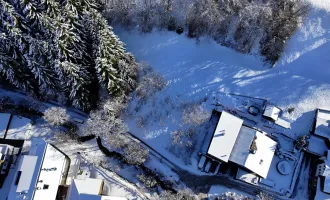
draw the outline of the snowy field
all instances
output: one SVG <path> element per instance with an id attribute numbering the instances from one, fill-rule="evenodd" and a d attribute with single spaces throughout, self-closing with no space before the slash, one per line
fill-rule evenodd
<path id="1" fill-rule="evenodd" d="M 330 109 L 330 42 L 330 0 L 309 0 L 314 7 L 309 16 L 296 33 L 288 42 L 286 50 L 275 68 L 269 69 L 265 67 L 260 57 L 241 54 L 217 44 L 212 40 L 203 38 L 198 42 L 185 36 L 170 32 L 155 31 L 150 34 L 141 34 L 135 31 L 129 32 L 116 27 L 115 31 L 126 44 L 127 49 L 132 52 L 138 61 L 150 64 L 154 70 L 164 76 L 168 84 L 163 90 L 150 97 L 140 110 L 133 114 L 127 121 L 131 132 L 175 164 L 198 175 L 208 175 L 197 170 L 197 153 L 200 149 L 201 141 L 196 145 L 194 155 L 188 164 L 180 158 L 176 157 L 169 151 L 170 133 L 175 130 L 182 128 L 182 124 L 179 123 L 183 105 L 193 102 L 201 102 L 201 106 L 210 112 L 215 108 L 214 102 L 224 103 L 230 93 L 234 93 L 264 98 L 278 105 L 285 111 L 289 108 L 296 108 L 292 114 L 285 112 L 285 116 L 291 123 L 291 131 L 295 137 L 304 134 L 309 130 L 313 117 L 315 108 Z M 32 127 L 29 120 L 15 116 L 11 127 L 9 127 L 8 138 L 29 139 L 35 137 L 39 137 L 49 141 L 53 136 L 51 130 L 40 121 Z M 131 184 L 113 173 L 100 168 L 94 168 L 93 176 L 105 178 L 111 189 L 111 195 L 124 196 L 130 199 L 141 199 L 145 196 Z M 77 145 L 57 144 L 58 147 L 70 156 L 74 155 L 79 151 L 90 162 L 96 163 L 103 159 L 107 159 L 98 149 L 96 143 L 93 141 L 84 145 Z M 179 177 L 164 164 L 160 163 L 157 159 L 150 159 L 146 165 L 154 168 L 166 174 L 177 182 Z M 227 192 L 234 192 L 245 196 L 249 195 L 232 188 L 217 185 L 211 187 L 209 193 L 210 197 Z M 136 176 L 130 168 L 124 169 L 108 160 L 122 177 L 136 183 Z M 297 199 L 304 199 L 309 174 L 300 174 L 305 185 L 299 185 Z M 135 120 L 139 117 L 149 117 L 158 116 L 140 128 Z M 85 117 L 71 111 L 69 116 L 86 120 Z M 0 95 L 16 96 L 13 92 L 5 91 L 0 89 Z M 290 187 L 288 179 L 283 187 Z M 205 131 L 204 127 L 196 131 L 201 133 Z M 55 106 L 50 104 L 44 104 L 48 107 Z"/>
<path id="2" fill-rule="evenodd" d="M 176 122 L 180 115 L 179 106 L 183 102 L 202 102 L 202 106 L 211 112 L 214 107 L 214 99 L 219 99 L 221 104 L 221 97 L 229 93 L 234 93 L 264 98 L 276 104 L 284 111 L 284 115 L 291 123 L 291 131 L 296 137 L 307 133 L 311 125 L 316 108 L 330 109 L 330 57 L 330 12 L 330 6 L 328 1 L 312 1 L 314 7 L 308 17 L 295 34 L 288 42 L 287 47 L 281 58 L 275 67 L 271 69 L 264 67 L 261 57 L 241 54 L 225 47 L 220 46 L 210 39 L 203 38 L 198 42 L 194 39 L 190 39 L 185 36 L 170 32 L 155 31 L 149 34 L 143 34 L 133 31 L 126 31 L 120 28 L 115 28 L 115 32 L 126 44 L 126 48 L 133 53 L 138 61 L 150 64 L 154 70 L 164 76 L 168 84 L 166 88 L 152 96 L 133 116 L 127 119 L 131 132 L 154 148 L 163 155 L 181 167 L 195 173 L 199 173 L 196 166 L 197 162 L 196 158 L 192 158 L 189 166 L 171 153 L 168 148 L 171 132 L 182 126 Z M 143 127 L 137 125 L 136 117 L 158 116 L 153 113 L 159 113 L 161 120 L 154 119 Z M 294 108 L 294 112 L 290 113 L 286 112 L 288 108 Z M 197 154 L 199 145 L 197 145 L 195 150 Z"/>

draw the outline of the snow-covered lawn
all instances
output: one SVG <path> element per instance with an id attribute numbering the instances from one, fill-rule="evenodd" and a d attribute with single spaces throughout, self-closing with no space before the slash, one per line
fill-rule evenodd
<path id="1" fill-rule="evenodd" d="M 264 98 L 276 104 L 284 111 L 284 115 L 291 123 L 290 134 L 294 137 L 305 134 L 309 131 L 314 115 L 314 109 L 319 108 L 330 109 L 330 58 L 330 14 L 323 9 L 312 9 L 310 14 L 293 37 L 288 41 L 287 48 L 275 68 L 270 69 L 265 68 L 260 56 L 244 55 L 217 44 L 211 40 L 203 38 L 198 42 L 194 39 L 190 39 L 185 36 L 170 32 L 154 31 L 149 34 L 141 34 L 135 31 L 127 31 L 120 28 L 114 30 L 125 43 L 128 50 L 133 53 L 137 60 L 150 64 L 155 71 L 163 75 L 168 82 L 167 88 L 149 97 L 147 101 L 132 114 L 127 120 L 131 132 L 150 145 L 167 158 L 184 168 L 195 173 L 202 173 L 197 171 L 197 156 L 193 157 L 189 166 L 182 159 L 174 155 L 169 151 L 171 132 L 183 127 L 179 122 L 181 117 L 182 109 L 180 105 L 186 102 L 202 102 L 202 106 L 210 112 L 214 107 L 214 100 L 218 99 L 221 104 L 221 97 L 229 93 L 235 93 Z M 148 120 L 140 126 L 136 119 L 140 117 Z M 286 112 L 288 108 L 294 108 L 294 112 L 290 114 Z M 199 151 L 200 143 L 195 147 L 195 155 Z M 326 3 L 322 3 L 323 8 L 330 8 Z M 199 133 L 201 139 L 205 133 Z M 290 187 L 290 182 L 288 182 L 285 187 Z"/>

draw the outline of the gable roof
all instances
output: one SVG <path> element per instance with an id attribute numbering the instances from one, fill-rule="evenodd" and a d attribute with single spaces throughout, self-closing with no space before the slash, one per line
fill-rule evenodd
<path id="1" fill-rule="evenodd" d="M 29 190 L 32 181 L 36 166 L 38 157 L 36 156 L 26 155 L 24 156 L 23 156 L 19 163 L 18 168 L 19 175 L 17 177 L 16 175 L 16 180 L 14 180 L 17 184 L 16 192 L 20 193 L 22 192 L 23 193 Z"/>
<path id="2" fill-rule="evenodd" d="M 250 148 L 257 131 L 251 128 L 245 127 L 247 126 L 242 126 L 238 136 L 235 143 L 234 147 L 229 159 L 230 161 L 240 165 L 243 167 L 250 153 Z"/>
<path id="3" fill-rule="evenodd" d="M 11 185 L 10 191 L 8 196 L 8 200 L 19 200 L 24 199 L 28 200 L 32 199 L 37 200 L 51 199 L 55 199 L 58 189 L 63 173 L 63 168 L 65 164 L 66 160 L 64 155 L 54 147 L 42 140 L 33 140 L 29 153 L 29 155 L 21 156 L 20 163 L 16 170 L 15 179 Z M 15 183 L 17 178 L 17 184 Z"/>
<path id="4" fill-rule="evenodd" d="M 242 126 L 231 155 L 229 160 L 246 168 L 264 178 L 266 178 L 273 158 L 277 143 L 268 137 L 264 134 L 254 129 L 244 126 Z M 257 148 L 255 154 L 250 153 L 250 148 L 253 141 L 256 136 L 256 140 L 255 140 Z"/>
<path id="5" fill-rule="evenodd" d="M 235 142 L 240 130 L 243 123 L 243 120 L 228 113 L 224 111 L 221 114 L 221 115 L 209 146 L 207 153 L 212 156 L 225 162 L 228 162 L 230 156 L 234 146 Z"/>
<path id="6" fill-rule="evenodd" d="M 255 154 L 250 153 L 248 156 L 246 161 L 244 165 L 246 168 L 256 173 L 262 177 L 267 179 L 267 176 L 276 148 L 277 143 L 262 133 L 258 132 L 256 132 L 256 137 L 258 138 L 254 141 L 256 141 L 256 145 L 258 149 Z"/>

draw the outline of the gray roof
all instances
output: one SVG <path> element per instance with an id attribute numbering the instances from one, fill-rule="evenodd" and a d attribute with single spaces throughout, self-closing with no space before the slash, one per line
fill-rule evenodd
<path id="1" fill-rule="evenodd" d="M 256 134 L 256 130 L 243 126 L 242 127 L 239 134 L 237 138 L 232 152 L 230 156 L 229 160 L 242 166 L 244 166 L 245 163 L 248 156 L 250 152 L 250 147 L 254 138 Z"/>
<path id="2" fill-rule="evenodd" d="M 208 149 L 208 154 L 225 162 L 228 162 L 231 153 L 240 130 L 243 123 L 243 120 L 228 113 L 223 111 L 217 125 L 215 132 L 213 133 L 213 137 L 211 141 L 210 145 Z"/>

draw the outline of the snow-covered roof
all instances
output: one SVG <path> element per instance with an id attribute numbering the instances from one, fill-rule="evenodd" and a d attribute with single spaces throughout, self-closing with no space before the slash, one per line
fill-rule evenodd
<path id="1" fill-rule="evenodd" d="M 256 141 L 256 145 L 258 149 L 255 154 L 249 154 L 245 163 L 244 166 L 248 169 L 254 172 L 264 178 L 267 178 L 267 175 L 273 158 L 277 143 L 265 135 L 259 132 L 256 132 L 256 137 L 258 138 L 254 141 Z"/>
<path id="2" fill-rule="evenodd" d="M 74 179 L 72 182 L 68 196 L 70 200 L 126 200 L 126 198 L 121 197 L 117 197 L 105 196 L 101 195 L 103 188 L 104 181 L 101 179 L 85 178 L 87 179 Z"/>
<path id="3" fill-rule="evenodd" d="M 75 179 L 74 180 L 75 185 L 78 191 L 78 193 L 82 193 L 87 194 L 97 195 L 101 194 L 103 186 L 103 180 L 101 179 L 97 179 L 87 178 L 83 180 Z"/>
<path id="4" fill-rule="evenodd" d="M 10 120 L 10 118 L 11 114 L 4 113 L 0 113 L 0 137 L 3 138 L 6 132 L 7 127 Z"/>
<path id="5" fill-rule="evenodd" d="M 256 130 L 245 126 L 242 127 L 236 141 L 231 155 L 230 156 L 229 160 L 246 168 L 266 179 L 271 164 L 276 147 L 277 143 L 270 138 Z M 250 148 L 255 136 L 256 136 L 256 140 L 255 140 L 257 148 L 255 154 L 250 153 Z"/>
<path id="6" fill-rule="evenodd" d="M 26 134 L 29 129 L 31 129 L 31 121 L 30 119 L 19 116 L 13 115 L 8 128 L 6 138 L 9 139 L 24 139 L 26 138 Z"/>
<path id="7" fill-rule="evenodd" d="M 59 151 L 51 145 L 47 143 L 42 140 L 33 140 L 29 153 L 29 155 L 21 156 L 20 163 L 16 170 L 15 179 L 12 184 L 8 197 L 8 200 L 14 200 L 24 199 L 28 200 L 32 199 L 34 200 L 55 199 L 58 189 L 59 184 L 61 183 L 62 177 L 64 173 L 64 168 L 67 162 L 64 155 Z"/>
<path id="8" fill-rule="evenodd" d="M 225 162 L 228 162 L 230 156 L 234 146 L 235 142 L 240 130 L 243 123 L 243 120 L 228 113 L 223 111 L 218 122 L 215 132 L 213 133 L 213 137 L 209 146 L 208 150 L 208 154 Z"/>
<path id="9" fill-rule="evenodd" d="M 29 190 L 33 177 L 34 172 L 36 167 L 38 157 L 36 156 L 24 155 L 20 161 L 18 168 L 15 182 L 17 183 L 16 192 L 20 193 L 22 192 L 23 193 Z"/>
<path id="10" fill-rule="evenodd" d="M 268 104 L 265 109 L 263 115 L 264 116 L 274 120 L 275 121 L 277 120 L 281 111 L 280 109 L 273 105 Z"/>
<path id="11" fill-rule="evenodd" d="M 326 144 L 324 139 L 320 137 L 313 135 L 311 135 L 309 139 L 308 148 L 307 148 L 310 153 L 316 154 L 320 156 L 323 156 L 328 150 L 328 148 Z"/>
<path id="12" fill-rule="evenodd" d="M 318 109 L 316 115 L 316 120 L 314 134 L 330 139 L 330 111 Z"/>
<path id="13" fill-rule="evenodd" d="M 243 166 L 244 166 L 245 163 L 249 154 L 250 154 L 250 147 L 252 143 L 257 131 L 251 128 L 244 126 L 242 126 L 237 138 L 231 154 L 229 159 L 230 161 L 240 165 Z"/>

